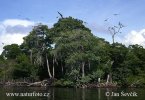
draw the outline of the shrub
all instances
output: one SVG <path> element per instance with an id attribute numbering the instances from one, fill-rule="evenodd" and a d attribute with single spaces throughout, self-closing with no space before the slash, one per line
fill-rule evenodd
<path id="1" fill-rule="evenodd" d="M 72 81 L 63 79 L 59 79 L 61 80 L 57 80 L 54 84 L 56 86 L 61 86 L 70 87 L 74 86 L 74 83 Z"/>
<path id="2" fill-rule="evenodd" d="M 91 78 L 90 76 L 85 76 L 81 78 L 80 83 L 85 84 L 89 83 L 92 79 Z"/>

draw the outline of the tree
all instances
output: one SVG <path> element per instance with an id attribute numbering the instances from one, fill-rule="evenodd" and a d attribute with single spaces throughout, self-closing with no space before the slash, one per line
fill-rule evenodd
<path id="1" fill-rule="evenodd" d="M 7 45 L 3 47 L 4 51 L 2 52 L 2 56 L 7 58 L 8 59 L 16 59 L 16 58 L 20 53 L 21 55 L 21 50 L 19 46 L 17 45 L 19 44 L 10 44 L 12 45 Z"/>
<path id="2" fill-rule="evenodd" d="M 62 33 L 60 32 L 65 32 L 75 30 L 77 30 L 81 29 L 82 30 L 91 32 L 91 30 L 89 28 L 85 27 L 86 26 L 82 24 L 85 23 L 81 20 L 70 17 L 65 17 L 67 18 L 60 18 L 56 24 L 55 22 L 53 29 L 52 27 L 51 32 L 53 32 L 53 36 L 56 37 L 60 35 Z"/>
<path id="3" fill-rule="evenodd" d="M 18 56 L 17 57 L 16 61 L 17 63 L 14 68 L 13 71 L 12 75 L 14 79 L 16 79 L 24 77 L 24 78 L 26 77 L 29 78 L 27 77 L 32 78 L 33 78 L 33 79 L 37 77 L 36 72 L 34 71 L 36 71 L 35 67 L 31 64 L 29 59 L 28 56 L 25 55 L 25 54 L 21 54 Z"/>
<path id="4" fill-rule="evenodd" d="M 53 29 L 52 27 L 51 32 L 53 33 L 54 39 L 53 37 L 54 41 L 54 45 L 57 45 L 58 41 L 57 40 L 62 37 L 61 34 L 66 32 L 70 32 L 76 30 L 82 30 L 86 31 L 91 32 L 90 29 L 86 28 L 83 24 L 83 21 L 78 19 L 75 19 L 71 17 L 68 17 L 64 18 L 60 18 L 56 24 L 55 22 Z M 63 59 L 64 59 L 66 54 L 64 53 L 60 55 L 60 53 L 58 54 L 56 53 L 59 48 L 56 50 L 54 48 L 54 52 L 55 54 L 56 60 L 61 66 L 62 73 L 64 73 L 65 69 L 64 71 L 65 64 L 63 63 L 65 63 Z M 61 56 L 62 55 L 64 56 Z"/>
<path id="5" fill-rule="evenodd" d="M 51 47 L 52 42 L 51 38 L 51 34 L 47 26 L 46 25 L 38 24 L 38 25 L 34 27 L 34 28 L 30 33 L 29 35 L 24 38 L 24 43 L 22 44 L 23 49 L 26 49 L 27 52 L 30 51 L 30 56 L 31 62 L 35 65 L 39 66 L 43 66 L 45 65 L 47 66 L 48 74 L 50 78 L 52 77 L 50 69 L 49 59 L 48 56 L 50 54 L 48 54 Z M 45 63 L 46 61 L 46 65 Z"/>
<path id="6" fill-rule="evenodd" d="M 127 47 L 124 45 L 120 43 L 115 43 L 111 45 L 110 52 L 110 57 L 112 62 L 113 60 L 113 63 L 111 67 L 111 72 L 112 70 L 111 74 L 112 72 L 112 77 L 110 77 L 114 79 L 114 81 L 118 81 L 122 79 L 118 78 L 121 76 L 123 78 L 122 76 L 127 72 L 128 68 L 125 73 L 125 69 L 124 71 L 125 67 L 121 65 L 123 64 L 122 63 L 126 60 L 123 58 L 125 58 L 128 51 Z M 121 74 L 118 74 L 119 73 Z"/>
<path id="7" fill-rule="evenodd" d="M 114 26 L 108 27 L 109 32 L 111 33 L 112 37 L 113 45 L 115 43 L 114 39 L 116 34 L 121 33 L 121 29 L 125 26 L 123 24 L 119 22 L 117 26 Z"/>
<path id="8" fill-rule="evenodd" d="M 67 67 L 68 65 L 70 70 L 75 69 L 80 70 L 82 74 L 82 77 L 86 76 L 85 75 L 85 70 L 86 68 L 84 67 L 88 67 L 88 62 L 91 62 L 91 60 L 98 60 L 98 57 L 91 51 L 96 51 L 94 50 L 96 46 L 95 42 L 96 44 L 96 39 L 92 34 L 87 31 L 81 30 L 72 30 L 74 31 L 69 31 L 61 34 L 61 35 L 62 36 L 57 38 L 55 47 L 57 54 L 61 57 L 66 58 L 64 60 Z"/>

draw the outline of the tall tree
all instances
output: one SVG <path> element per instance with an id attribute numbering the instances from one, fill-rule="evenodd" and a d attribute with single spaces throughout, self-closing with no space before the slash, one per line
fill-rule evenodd
<path id="1" fill-rule="evenodd" d="M 29 35 L 24 38 L 24 43 L 22 44 L 24 49 L 27 49 L 27 51 L 30 51 L 30 55 L 31 63 L 32 61 L 35 65 L 42 66 L 46 65 L 47 67 L 48 74 L 50 78 L 52 77 L 50 69 L 50 64 L 48 54 L 49 56 L 49 51 L 51 47 L 51 45 L 52 43 L 50 30 L 48 29 L 47 25 L 38 24 L 36 27 L 35 25 L 32 31 L 31 31 Z M 46 64 L 43 63 L 47 62 L 46 63 Z"/>
<path id="2" fill-rule="evenodd" d="M 93 54 L 95 53 L 91 51 L 95 51 L 97 49 L 96 46 L 96 39 L 90 32 L 82 30 L 72 30 L 74 31 L 69 31 L 61 34 L 61 37 L 59 37 L 56 39 L 56 43 L 55 48 L 57 52 L 57 54 L 66 59 L 64 59 L 64 60 L 66 64 L 66 67 L 70 67 L 68 69 L 72 70 L 75 69 L 79 70 L 82 74 L 82 77 L 84 77 L 86 72 L 85 72 L 87 68 L 88 67 L 89 67 L 88 61 L 90 64 L 91 60 L 98 60 L 99 58 L 95 55 Z"/>
<path id="3" fill-rule="evenodd" d="M 121 33 L 121 29 L 124 27 L 125 27 L 122 23 L 118 22 L 118 25 L 113 26 L 109 27 L 108 28 L 108 29 L 112 36 L 112 41 L 114 45 L 115 41 L 114 38 L 115 40 L 115 35 L 119 33 Z"/>
<path id="4" fill-rule="evenodd" d="M 89 28 L 87 28 L 82 24 L 85 23 L 81 20 L 70 17 L 65 17 L 67 18 L 62 17 L 64 18 L 60 18 L 57 23 L 55 23 L 53 28 L 51 30 L 52 34 L 53 32 L 54 46 L 56 44 L 57 46 L 57 39 L 62 37 L 61 34 L 69 31 L 70 33 L 70 31 L 79 30 L 79 29 L 82 30 L 86 31 L 91 32 Z M 64 69 L 64 63 L 65 63 L 63 59 L 64 59 L 65 55 L 65 52 L 62 57 L 61 55 L 60 57 L 60 54 L 55 53 L 55 57 L 58 58 L 54 61 L 58 60 L 56 61 L 60 62 L 62 73 L 64 73 L 65 69 L 64 71 L 65 67 Z M 55 52 L 57 51 L 55 50 L 54 50 Z"/>

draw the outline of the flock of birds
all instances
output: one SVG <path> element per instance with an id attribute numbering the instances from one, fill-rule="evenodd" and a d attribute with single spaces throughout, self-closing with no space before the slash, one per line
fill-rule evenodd
<path id="1" fill-rule="evenodd" d="M 118 16 L 120 14 L 113 14 L 114 16 Z M 108 21 L 110 19 L 108 18 L 103 21 Z"/>
<path id="2" fill-rule="evenodd" d="M 20 14 L 16 15 L 20 18 L 24 19 L 25 20 L 31 21 L 31 18 L 26 17 L 22 17 L 24 16 Z M 58 11 L 57 12 L 60 16 L 62 18 L 64 18 L 62 14 Z M 41 16 L 40 18 L 43 19 L 45 18 Z M 58 16 L 55 18 L 59 18 Z"/>
<path id="3" fill-rule="evenodd" d="M 125 26 L 119 21 L 118 24 L 118 26 L 113 25 L 115 26 L 111 27 L 110 27 L 107 29 L 111 28 L 115 29 L 114 28 L 118 29 L 116 28 L 120 28 L 127 27 Z M 108 22 L 108 20 L 111 18 L 107 18 L 103 21 Z M 113 14 L 113 16 L 118 16 L 120 14 Z"/>
<path id="4" fill-rule="evenodd" d="M 119 21 L 118 26 L 120 26 L 122 29 L 122 27 L 126 27 L 120 22 Z M 56 12 L 58 13 L 60 17 L 60 18 L 64 18 L 62 14 L 58 11 Z M 30 21 L 31 19 L 27 17 L 26 17 L 22 19 Z M 103 21 L 107 22 L 110 18 L 107 18 Z M 113 15 L 113 16 L 117 16 L 120 15 L 116 13 L 114 14 Z M 23 16 L 19 14 L 18 17 L 22 17 Z M 115 28 L 119 28 L 117 26 L 113 26 Z M 39 17 L 42 19 L 44 19 L 44 17 Z M 5 43 L 2 43 L 3 46 Z M 85 22 L 84 22 L 85 24 L 87 23 Z M 59 17 L 55 17 L 58 18 L 59 18 Z"/>

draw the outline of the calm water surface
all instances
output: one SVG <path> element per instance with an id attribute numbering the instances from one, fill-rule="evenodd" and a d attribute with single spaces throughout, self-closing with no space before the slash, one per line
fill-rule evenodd
<path id="1" fill-rule="evenodd" d="M 50 88 L 32 87 L 0 87 L 0 100 L 145 100 L 145 89 L 143 88 L 128 88 L 124 89 L 116 88 L 106 88 L 88 89 L 83 89 L 65 88 Z M 45 96 L 26 96 L 6 96 L 6 93 L 22 93 L 21 95 L 24 93 L 42 93 L 42 95 L 46 94 L 45 95 Z M 137 96 L 121 96 L 121 92 L 123 91 L 123 95 L 125 93 L 130 93 L 132 92 L 137 93 Z M 107 96 L 105 95 L 110 95 L 109 94 L 113 96 Z"/>

